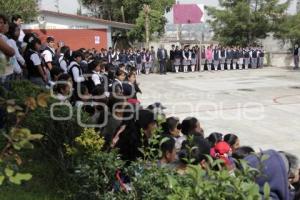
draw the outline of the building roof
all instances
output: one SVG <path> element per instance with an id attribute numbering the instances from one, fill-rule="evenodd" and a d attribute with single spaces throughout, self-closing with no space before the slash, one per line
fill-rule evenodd
<path id="1" fill-rule="evenodd" d="M 63 13 L 50 11 L 46 10 L 41 10 L 40 13 L 44 15 L 48 15 L 64 17 L 69 18 L 83 20 L 87 21 L 94 22 L 107 25 L 112 27 L 115 28 L 128 29 L 132 29 L 134 26 L 134 24 L 125 23 L 113 21 L 101 19 L 96 18 L 92 17 L 76 15 Z"/>

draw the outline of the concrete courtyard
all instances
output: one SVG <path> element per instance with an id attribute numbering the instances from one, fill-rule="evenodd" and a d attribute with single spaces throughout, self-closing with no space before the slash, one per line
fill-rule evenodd
<path id="1" fill-rule="evenodd" d="M 143 94 L 139 96 L 144 106 L 156 102 L 160 102 L 167 107 L 166 112 L 167 116 L 178 116 L 182 121 L 185 117 L 192 116 L 197 117 L 205 131 L 206 136 L 213 132 L 230 133 L 235 133 L 241 138 L 241 145 L 248 145 L 254 147 L 256 150 L 273 148 L 290 152 L 299 155 L 300 151 L 300 71 L 284 68 L 269 68 L 260 69 L 239 70 L 231 71 L 217 71 L 207 72 L 185 73 L 162 75 L 142 75 L 138 77 Z"/>

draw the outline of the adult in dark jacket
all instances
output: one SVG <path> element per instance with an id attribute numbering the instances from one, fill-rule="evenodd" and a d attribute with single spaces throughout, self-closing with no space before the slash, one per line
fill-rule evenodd
<path id="1" fill-rule="evenodd" d="M 166 74 L 166 62 L 168 58 L 167 51 L 162 45 L 161 48 L 159 48 L 157 52 L 157 56 L 160 66 L 160 74 L 163 75 L 161 74 Z"/>
<path id="2" fill-rule="evenodd" d="M 119 150 L 120 155 L 123 160 L 128 162 L 135 161 L 138 157 L 142 157 L 143 155 L 139 149 L 140 148 L 147 147 L 149 144 L 149 138 L 151 138 L 153 130 L 156 128 L 156 122 L 155 115 L 151 111 L 145 110 L 137 110 L 135 114 L 136 118 L 131 118 L 129 117 L 134 113 L 126 113 L 127 116 L 131 119 L 123 121 L 123 128 L 114 136 L 113 143 Z"/>
<path id="3" fill-rule="evenodd" d="M 261 176 L 256 177 L 256 182 L 259 186 L 262 197 L 264 196 L 264 187 L 265 183 L 268 183 L 270 187 L 270 196 L 272 200 L 293 200 L 293 195 L 289 188 L 289 182 L 288 178 L 289 168 L 289 163 L 286 157 L 282 154 L 274 150 L 268 150 L 260 153 L 260 155 L 251 155 L 246 157 L 245 159 L 251 167 L 258 169 L 262 166 Z M 261 161 L 260 158 L 262 155 L 266 155 L 267 157 L 266 161 Z"/>

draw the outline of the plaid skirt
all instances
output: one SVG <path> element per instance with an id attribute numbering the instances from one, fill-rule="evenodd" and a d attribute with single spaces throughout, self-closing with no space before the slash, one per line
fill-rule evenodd
<path id="1" fill-rule="evenodd" d="M 190 60 L 183 60 L 182 63 L 182 65 L 187 66 L 191 64 Z"/>

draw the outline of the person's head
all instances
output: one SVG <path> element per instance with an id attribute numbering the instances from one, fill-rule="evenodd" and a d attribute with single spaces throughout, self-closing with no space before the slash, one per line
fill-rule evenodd
<path id="1" fill-rule="evenodd" d="M 5 33 L 6 29 L 5 31 L 7 24 L 7 19 L 5 15 L 0 14 L 0 33 Z"/>
<path id="2" fill-rule="evenodd" d="M 17 24 L 13 23 L 10 23 L 9 25 L 9 29 L 7 33 L 6 34 L 9 39 L 13 39 L 13 40 L 17 41 L 20 35 L 20 28 Z"/>
<path id="3" fill-rule="evenodd" d="M 231 147 L 233 152 L 235 152 L 236 149 L 240 147 L 240 141 L 238 137 L 234 134 L 226 134 L 224 137 L 224 141 L 228 143 Z"/>
<path id="4" fill-rule="evenodd" d="M 195 134 L 195 133 L 200 135 L 203 136 L 204 136 L 204 132 L 200 125 L 200 122 L 196 119 L 198 118 L 193 117 L 189 117 L 185 119 L 182 122 L 182 132 L 183 134 L 188 136 L 189 135 Z"/>
<path id="5" fill-rule="evenodd" d="M 88 64 L 89 71 L 92 72 L 92 71 L 99 72 L 101 71 L 101 62 L 98 60 L 94 60 Z"/>
<path id="6" fill-rule="evenodd" d="M 175 137 L 179 136 L 179 135 L 181 131 L 180 128 L 181 130 L 181 125 L 179 119 L 175 117 L 170 117 L 168 118 L 167 118 L 165 123 L 164 126 L 165 126 L 164 129 L 165 129 L 164 131 Z"/>
<path id="7" fill-rule="evenodd" d="M 123 70 L 119 69 L 116 71 L 116 78 L 121 81 L 124 81 L 126 77 L 126 74 Z"/>
<path id="8" fill-rule="evenodd" d="M 207 156 L 210 154 L 210 146 L 208 142 L 206 140 L 199 136 L 194 136 L 192 140 L 193 141 L 184 141 L 182 145 L 182 147 L 179 153 L 179 158 L 181 163 L 186 164 L 188 164 L 188 161 L 192 161 L 192 163 L 190 164 L 198 165 L 200 164 L 202 168 L 206 169 L 206 162 L 208 158 Z"/>
<path id="9" fill-rule="evenodd" d="M 55 91 L 59 94 L 60 94 L 64 96 L 69 96 L 70 93 L 72 88 L 72 80 L 70 76 L 71 75 L 65 74 L 61 74 L 58 78 L 58 82 L 55 87 Z"/>
<path id="10" fill-rule="evenodd" d="M 175 141 L 172 137 L 168 136 L 164 136 L 161 143 L 160 148 L 162 152 L 162 157 L 161 161 L 164 163 L 171 163 L 175 161 L 176 159 L 176 154 Z"/>
<path id="11" fill-rule="evenodd" d="M 107 105 L 110 113 L 111 113 L 113 117 L 119 119 L 117 118 L 121 118 L 123 117 L 124 109 L 126 101 L 125 97 L 118 97 L 118 98 L 112 95 L 112 96 L 109 97 Z"/>
<path id="12" fill-rule="evenodd" d="M 51 72 L 51 78 L 53 81 L 57 81 L 59 76 L 62 74 L 63 74 L 64 71 L 59 67 L 56 67 L 56 66 L 52 68 L 50 72 Z"/>
<path id="13" fill-rule="evenodd" d="M 28 46 L 27 46 L 28 48 L 38 52 L 41 48 L 41 40 L 35 37 L 30 37 L 28 40 Z"/>
<path id="14" fill-rule="evenodd" d="M 288 175 L 289 181 L 291 184 L 295 183 L 299 181 L 299 159 L 294 155 L 290 153 L 281 151 L 280 154 L 284 156 L 287 159 L 288 163 Z"/>
<path id="15" fill-rule="evenodd" d="M 72 60 L 78 63 L 79 64 L 82 60 L 82 52 L 78 50 L 79 51 L 74 51 L 72 54 Z"/>
<path id="16" fill-rule="evenodd" d="M 83 84 L 82 83 L 80 87 L 81 95 L 79 95 L 79 99 L 78 100 L 85 102 L 89 100 L 91 96 L 89 93 L 87 86 L 86 86 Z"/>
<path id="17" fill-rule="evenodd" d="M 238 160 L 243 159 L 251 154 L 255 153 L 254 149 L 252 147 L 248 146 L 242 146 L 238 148 L 234 151 L 236 152 L 233 152 L 232 156 L 233 158 Z"/>
<path id="18" fill-rule="evenodd" d="M 119 69 L 125 71 L 125 64 L 121 63 L 120 65 L 119 63 Z"/>
<path id="19" fill-rule="evenodd" d="M 130 73 L 129 71 L 128 77 L 128 81 L 131 83 L 135 83 L 136 81 L 136 72 L 135 71 L 131 71 Z"/>
<path id="20" fill-rule="evenodd" d="M 13 15 L 12 18 L 12 23 L 14 23 L 18 25 L 19 27 L 23 22 L 22 17 L 19 15 Z"/>
<path id="21" fill-rule="evenodd" d="M 61 47 L 60 53 L 64 55 L 64 59 L 67 59 L 65 60 L 69 61 L 71 56 L 71 52 L 70 47 L 66 46 L 62 46 L 64 47 Z"/>
<path id="22" fill-rule="evenodd" d="M 172 45 L 172 49 L 174 50 L 175 49 L 175 45 Z"/>
<path id="23" fill-rule="evenodd" d="M 46 41 L 49 47 L 54 48 L 55 48 L 55 44 L 56 46 L 54 37 L 50 36 L 48 37 L 47 37 Z"/>
<path id="24" fill-rule="evenodd" d="M 223 137 L 223 134 L 216 132 L 211 133 L 206 139 L 208 140 L 208 141 L 211 147 L 214 147 L 218 142 L 222 141 Z"/>
<path id="25" fill-rule="evenodd" d="M 157 124 L 156 117 L 153 112 L 152 112 L 148 110 L 138 110 L 137 117 L 137 126 L 142 129 L 143 129 L 144 133 L 147 138 L 151 138 L 154 131 L 157 127 Z"/>

